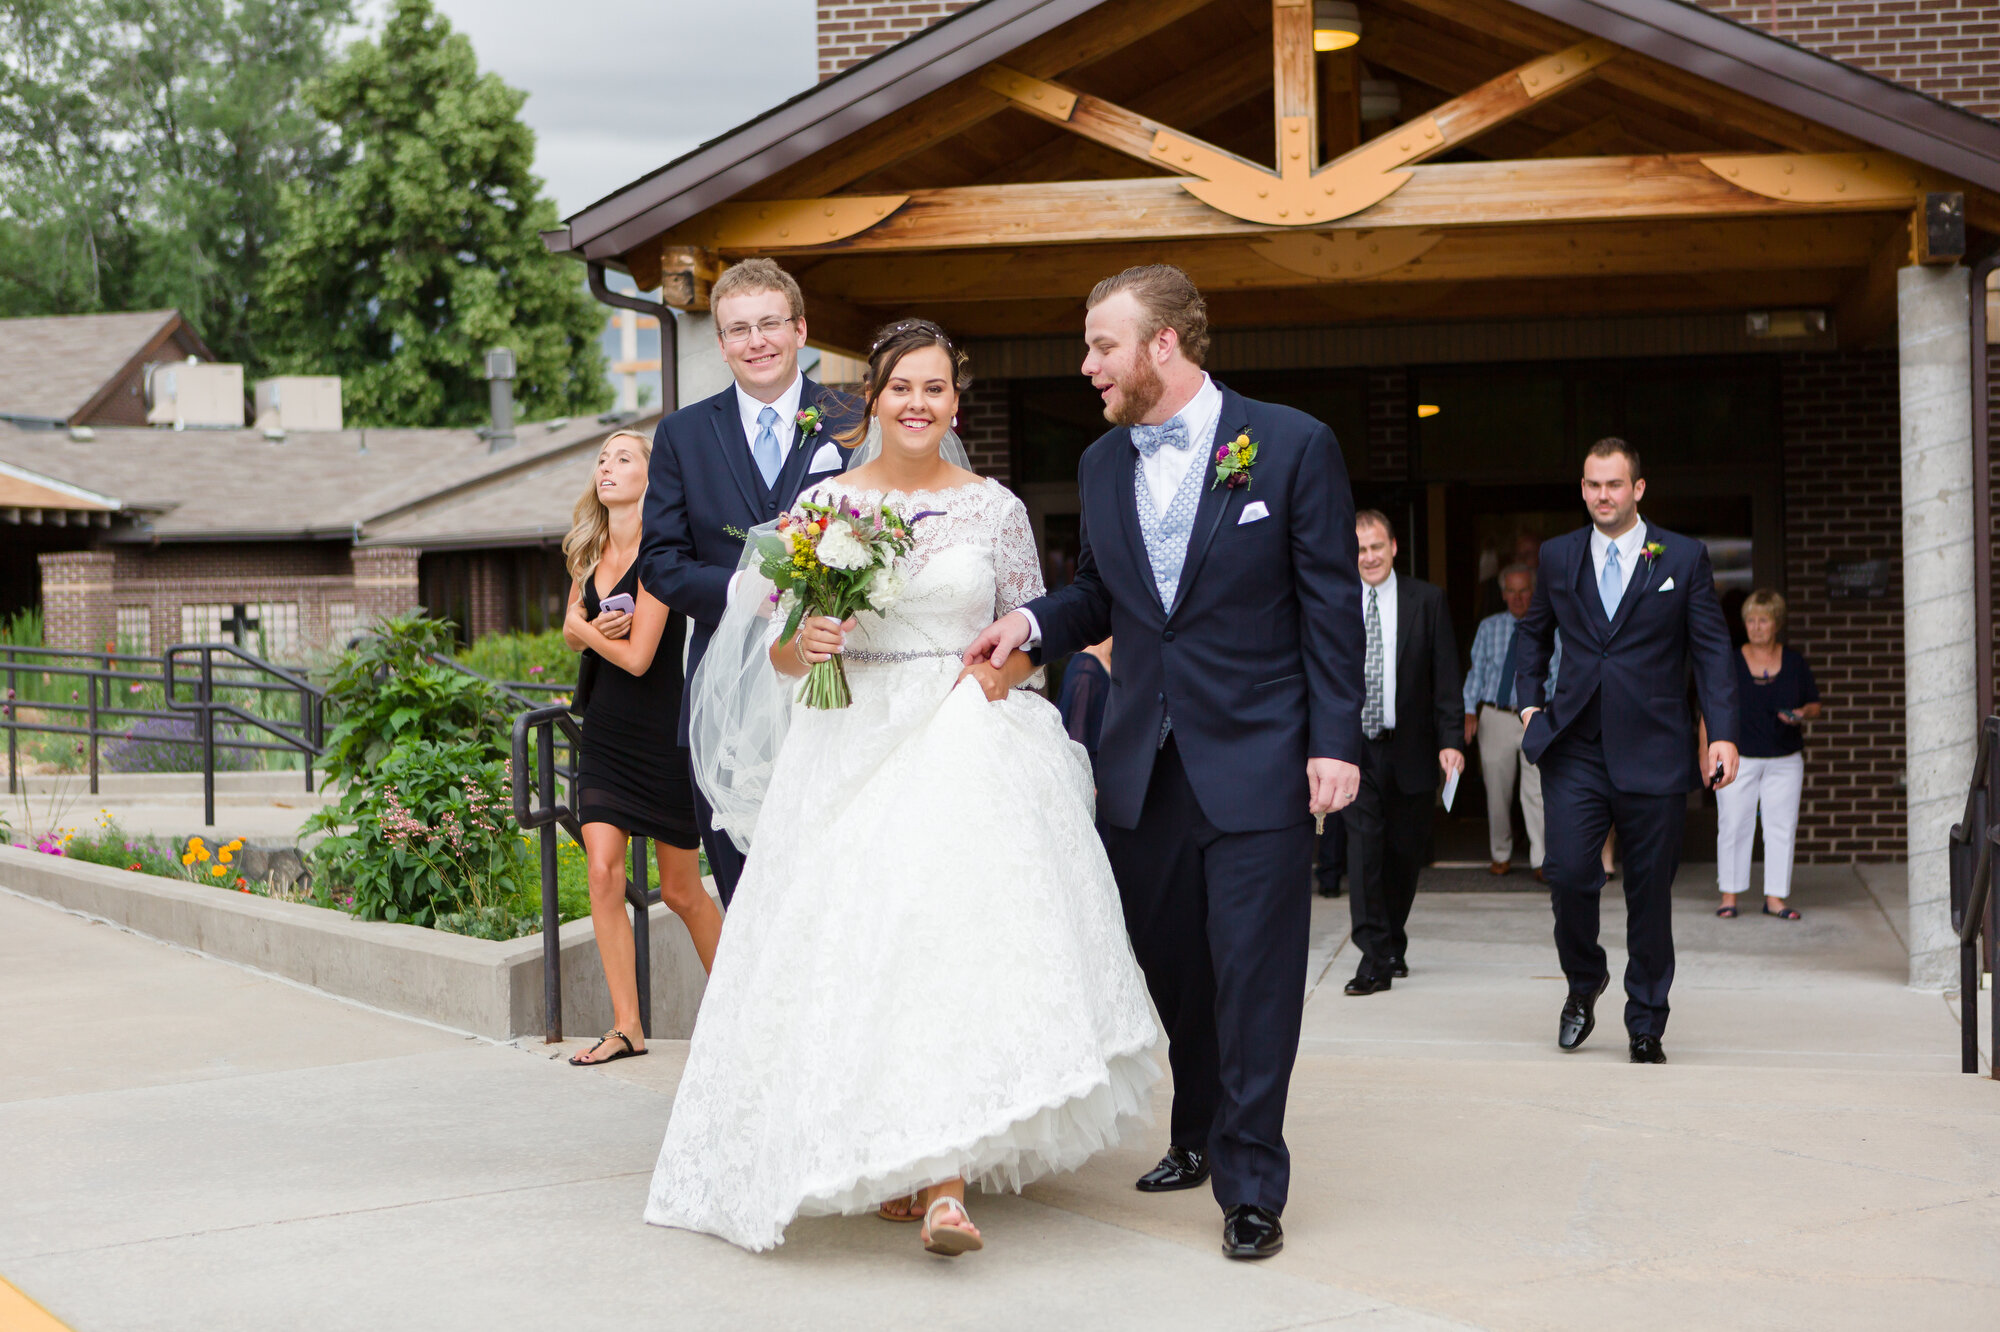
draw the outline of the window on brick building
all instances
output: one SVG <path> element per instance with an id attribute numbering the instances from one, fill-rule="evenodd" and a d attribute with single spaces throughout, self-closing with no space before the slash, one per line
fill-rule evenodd
<path id="1" fill-rule="evenodd" d="M 330 602 L 326 607 L 327 639 L 334 647 L 344 647 L 348 639 L 354 635 L 358 624 L 358 616 L 355 604 L 350 602 Z"/>
<path id="2" fill-rule="evenodd" d="M 146 606 L 121 606 L 116 608 L 116 648 L 119 653 L 143 655 L 151 653 L 150 630 L 150 608 Z"/>
<path id="3" fill-rule="evenodd" d="M 293 658 L 301 647 L 299 603 L 247 603 L 188 603 L 181 606 L 181 640 L 185 642 L 235 642 L 247 652 L 275 661 Z"/>

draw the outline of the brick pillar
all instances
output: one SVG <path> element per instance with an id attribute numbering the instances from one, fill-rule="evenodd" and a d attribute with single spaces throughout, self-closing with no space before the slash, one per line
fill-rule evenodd
<path id="1" fill-rule="evenodd" d="M 64 649 L 103 650 L 107 642 L 115 639 L 115 605 L 113 595 L 114 556 L 111 552 L 75 551 L 42 553 L 38 556 L 41 574 L 45 645 Z"/>
<path id="2" fill-rule="evenodd" d="M 357 618 L 363 623 L 377 617 L 404 613 L 421 607 L 418 572 L 420 552 L 417 548 L 395 547 L 367 547 L 351 550 Z"/>

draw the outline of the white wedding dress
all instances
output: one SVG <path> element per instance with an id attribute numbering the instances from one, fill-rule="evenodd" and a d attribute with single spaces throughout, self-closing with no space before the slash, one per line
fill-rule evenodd
<path id="1" fill-rule="evenodd" d="M 644 1214 L 647 1222 L 708 1232 L 755 1251 L 777 1246 L 794 1216 L 858 1213 L 956 1175 L 997 1191 L 1078 1165 L 1149 1115 L 1160 1033 L 1126 936 L 1116 888 L 1094 826 L 1089 763 L 1044 697 L 1022 690 L 993 705 L 970 679 L 954 689 L 962 651 L 992 619 L 1043 592 L 1032 530 L 1022 502 L 994 481 L 942 491 L 883 496 L 902 512 L 943 511 L 919 522 L 904 594 L 885 616 L 863 613 L 844 653 L 853 706 L 825 711 L 794 707 L 706 990 Z M 835 480 L 819 496 L 879 494 L 843 490 Z"/>

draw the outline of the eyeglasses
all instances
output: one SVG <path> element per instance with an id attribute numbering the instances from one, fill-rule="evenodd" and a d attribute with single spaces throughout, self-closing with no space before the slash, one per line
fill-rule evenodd
<path id="1" fill-rule="evenodd" d="M 767 340 L 774 339 L 785 329 L 792 327 L 794 320 L 774 316 L 761 320 L 754 324 L 744 323 L 734 323 L 721 330 L 722 341 L 728 344 L 737 344 L 747 342 L 754 332 L 761 335 Z"/>

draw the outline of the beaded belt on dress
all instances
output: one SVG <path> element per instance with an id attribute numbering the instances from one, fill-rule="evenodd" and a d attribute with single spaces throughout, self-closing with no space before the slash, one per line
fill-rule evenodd
<path id="1" fill-rule="evenodd" d="M 908 650 L 881 652 L 862 650 L 844 650 L 841 655 L 845 661 L 864 663 L 898 663 L 930 658 L 956 660 L 961 659 L 962 653 L 939 650 Z"/>

